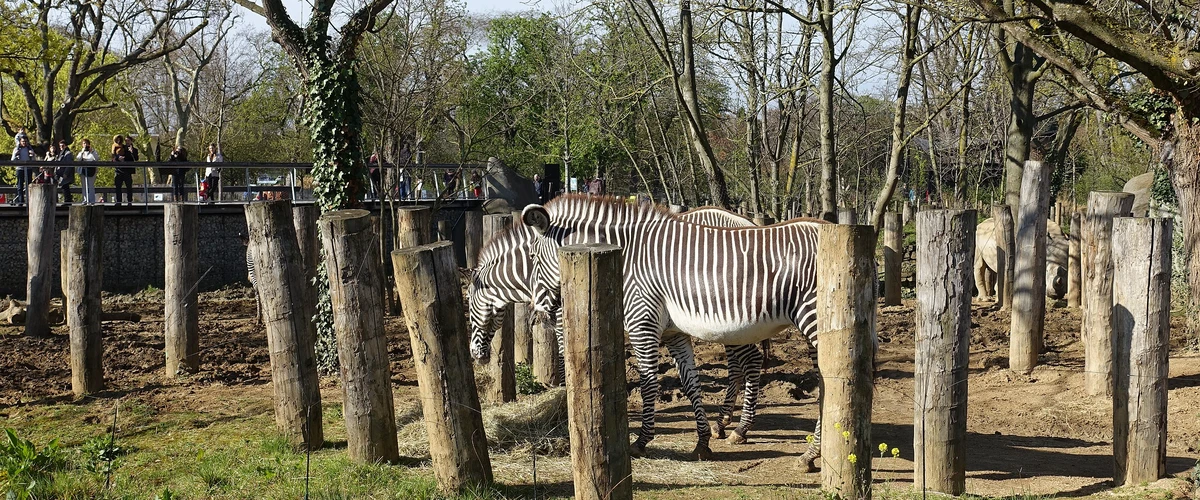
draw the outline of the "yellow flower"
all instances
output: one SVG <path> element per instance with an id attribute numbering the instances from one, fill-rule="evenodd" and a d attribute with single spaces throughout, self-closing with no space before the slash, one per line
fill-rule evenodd
<path id="1" fill-rule="evenodd" d="M 888 445 L 885 443 L 880 443 L 878 447 L 878 448 L 881 453 L 885 453 L 888 449 Z"/>
<path id="2" fill-rule="evenodd" d="M 851 454 L 847 457 L 848 461 L 852 464 L 856 464 L 857 458 L 855 454 Z"/>
<path id="3" fill-rule="evenodd" d="M 815 436 L 811 434 L 809 435 L 807 435 L 806 438 L 805 438 L 808 443 L 813 443 L 815 439 Z"/>
<path id="4" fill-rule="evenodd" d="M 835 422 L 834 427 L 834 428 L 840 430 L 841 428 L 841 426 L 840 422 Z"/>
<path id="5" fill-rule="evenodd" d="M 893 457 L 898 457 L 900 453 L 900 450 L 897 448 L 892 448 L 891 453 Z"/>
<path id="6" fill-rule="evenodd" d="M 848 440 L 850 437 L 851 433 L 848 431 L 843 431 L 842 434 L 844 438 Z"/>

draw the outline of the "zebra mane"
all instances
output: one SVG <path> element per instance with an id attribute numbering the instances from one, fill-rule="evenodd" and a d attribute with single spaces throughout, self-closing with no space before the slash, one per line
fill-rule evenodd
<path id="1" fill-rule="evenodd" d="M 605 195 L 601 196 L 571 193 L 560 196 L 552 200 L 545 205 L 546 210 L 551 214 L 552 221 L 567 220 L 577 222 L 588 222 L 587 218 L 596 213 L 606 210 L 628 216 L 628 220 L 644 221 L 659 220 L 667 218 L 673 218 L 666 207 L 652 203 L 633 203 L 624 198 Z"/>

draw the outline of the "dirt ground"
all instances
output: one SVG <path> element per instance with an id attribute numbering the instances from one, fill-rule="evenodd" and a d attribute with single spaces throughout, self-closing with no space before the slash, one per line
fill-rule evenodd
<path id="1" fill-rule="evenodd" d="M 1083 389 L 1083 358 L 1077 310 L 1051 308 L 1046 325 L 1048 351 L 1031 377 L 1006 371 L 1008 316 L 978 302 L 973 311 L 968 414 L 968 492 L 988 496 L 1033 495 L 1087 496 L 1111 489 L 1111 402 L 1087 397 Z M 655 490 L 682 485 L 696 486 L 693 497 L 719 498 L 731 495 L 722 485 L 769 485 L 809 487 L 820 484 L 819 474 L 797 474 L 796 459 L 804 450 L 817 413 L 815 379 L 804 342 L 795 333 L 774 343 L 758 417 L 747 444 L 734 446 L 713 438 L 714 461 L 697 463 L 686 460 L 696 438 L 690 407 L 681 393 L 675 370 L 664 354 L 658 435 L 647 457 L 634 462 L 638 496 L 656 497 Z M 253 321 L 254 303 L 248 289 L 203 294 L 201 310 L 202 371 L 183 382 L 163 378 L 161 293 L 106 297 L 105 309 L 141 313 L 142 323 L 105 322 L 104 363 L 109 390 L 100 397 L 133 397 L 169 412 L 185 403 L 187 411 L 220 413 L 235 404 L 242 411 L 271 412 L 266 333 Z M 875 458 L 876 481 L 885 487 L 903 489 L 912 482 L 913 311 L 910 303 L 879 310 L 880 370 L 876 383 L 872 439 L 901 449 L 899 458 Z M 14 327 L 0 327 L 0 426 L 11 426 L 8 415 L 28 407 L 71 402 L 66 329 L 59 326 L 50 338 L 26 338 Z M 1200 457 L 1200 354 L 1174 337 L 1170 362 L 1167 473 L 1183 478 Z M 405 330 L 400 318 L 387 318 L 394 388 L 398 407 L 413 399 L 417 391 Z M 702 343 L 697 348 L 709 418 L 714 419 L 726 383 L 722 347 Z M 531 457 L 511 456 L 493 460 L 498 481 L 513 484 L 532 482 Z M 563 457 L 542 457 L 537 460 L 539 481 L 569 482 L 569 467 Z M 335 377 L 322 379 L 323 399 L 341 401 Z M 630 397 L 631 431 L 636 431 L 640 399 L 635 392 Z M 1183 482 L 1176 478 L 1151 485 L 1170 491 L 1183 491 Z M 778 497 L 790 497 L 785 487 Z"/>

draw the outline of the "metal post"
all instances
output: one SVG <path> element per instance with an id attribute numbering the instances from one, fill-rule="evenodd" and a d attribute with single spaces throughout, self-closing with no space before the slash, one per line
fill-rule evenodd
<path id="1" fill-rule="evenodd" d="M 143 167 L 143 203 L 144 211 L 148 209 L 148 203 L 149 199 L 148 192 L 148 169 L 151 167 Z"/>

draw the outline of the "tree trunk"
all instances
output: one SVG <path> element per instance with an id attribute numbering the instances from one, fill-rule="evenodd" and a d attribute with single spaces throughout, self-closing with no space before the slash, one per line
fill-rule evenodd
<path id="1" fill-rule="evenodd" d="M 836 4 L 836 0 L 821 0 L 820 29 L 822 36 L 822 64 L 818 89 L 819 102 L 821 173 L 820 193 L 821 197 L 821 219 L 831 222 L 837 222 L 838 199 L 837 192 L 838 173 L 834 108 L 834 90 L 838 60 L 834 46 L 834 24 L 833 15 Z"/>
<path id="2" fill-rule="evenodd" d="M 702 168 L 708 176 L 711 204 L 726 209 L 729 205 L 727 182 L 724 173 L 717 164 L 715 155 L 708 140 L 702 112 L 700 108 L 696 82 L 696 73 L 694 52 L 693 26 L 690 0 L 682 0 L 680 8 L 681 40 L 681 53 L 683 61 L 682 74 L 678 76 L 676 85 L 682 106 L 685 110 L 685 120 L 690 130 L 689 139 L 692 143 Z"/>
<path id="3" fill-rule="evenodd" d="M 898 85 L 894 106 L 891 145 L 887 172 L 883 187 L 876 200 L 871 223 L 880 234 L 884 224 L 883 215 L 894 194 L 899 178 L 900 169 L 907 143 L 905 132 L 907 113 L 907 101 L 912 77 L 921 10 L 907 3 L 904 16 L 905 24 Z"/>
<path id="4" fill-rule="evenodd" d="M 164 206 L 165 263 L 164 282 L 164 316 L 166 363 L 166 376 L 171 377 L 184 373 L 194 373 L 199 370 L 200 362 L 197 283 L 199 279 L 198 230 L 198 205 L 177 203 Z"/>
<path id="5" fill-rule="evenodd" d="M 885 218 L 885 233 L 883 254 L 885 283 L 884 305 L 891 306 L 901 305 L 901 270 L 904 253 L 904 236 L 903 225 L 900 214 L 889 212 Z"/>
<path id="6" fill-rule="evenodd" d="M 76 397 L 98 392 L 104 388 L 102 357 L 103 353 L 101 333 L 104 221 L 104 210 L 102 206 L 90 206 L 77 205 L 70 207 L 68 252 L 66 273 L 67 277 L 66 304 L 70 341 L 70 358 L 72 389 Z"/>
<path id="7" fill-rule="evenodd" d="M 310 307 L 315 309 L 317 305 L 317 287 L 315 283 L 317 278 L 321 260 L 320 247 L 317 236 L 317 220 L 320 214 L 317 205 L 306 205 L 302 206 L 293 206 L 292 211 L 298 246 L 304 271 L 305 283 L 309 285 L 306 297 Z"/>
<path id="8" fill-rule="evenodd" d="M 1010 340 L 1010 369 L 1023 374 L 1031 373 L 1036 364 L 1043 345 L 1043 337 L 1046 293 L 1046 240 L 1047 214 L 1049 199 L 1049 173 L 1042 162 L 1029 161 L 1024 165 L 1019 216 L 1017 220 L 1015 273 Z"/>
<path id="9" fill-rule="evenodd" d="M 305 63 L 307 78 L 304 120 L 310 132 L 313 160 L 314 195 L 322 212 L 358 206 L 363 183 L 367 176 L 363 161 L 361 132 L 362 121 L 360 87 L 353 60 L 335 61 L 323 52 L 312 51 L 320 55 L 305 54 L 310 58 Z"/>
<path id="10" fill-rule="evenodd" d="M 965 492 L 967 385 L 971 304 L 976 225 L 976 211 L 938 210 L 921 212 L 917 217 L 917 263 L 916 352 L 914 376 L 914 484 L 920 492 L 926 489 L 957 496 Z"/>
<path id="11" fill-rule="evenodd" d="M 1113 396 L 1115 485 L 1140 484 L 1156 481 L 1166 475 L 1169 332 L 1170 328 L 1170 295 L 1172 224 L 1171 219 L 1117 218 L 1113 226 L 1113 251 L 1115 287 L 1113 297 L 1114 360 L 1116 365 L 1115 391 Z"/>
<path id="12" fill-rule="evenodd" d="M 1085 349 L 1085 385 L 1089 395 L 1107 397 L 1112 394 L 1113 386 L 1113 304 L 1114 270 L 1112 235 L 1114 217 L 1125 217 L 1130 213 L 1134 195 L 1120 192 L 1091 192 L 1088 198 L 1087 214 L 1083 233 L 1082 252 L 1085 286 L 1081 336 Z"/>
<path id="13" fill-rule="evenodd" d="M 344 400 L 343 407 L 347 436 L 347 448 L 351 459 L 363 463 L 391 462 L 399 459 L 387 341 L 384 327 L 381 277 L 376 241 L 379 237 L 367 210 L 340 210 L 325 213 L 319 220 L 329 282 Z"/>
<path id="14" fill-rule="evenodd" d="M 993 226 L 993 238 L 996 244 L 997 256 L 996 282 L 997 300 L 1003 310 L 1010 310 L 1013 302 L 1013 294 L 1015 283 L 1015 262 L 1016 244 L 1014 222 L 1009 205 L 992 205 L 992 211 L 995 222 Z"/>
<path id="15" fill-rule="evenodd" d="M 1005 65 L 1005 76 L 1008 81 L 1011 93 L 1009 107 L 1010 115 L 1007 131 L 1005 155 L 1006 190 L 1006 202 L 1014 214 L 1019 213 L 1024 166 L 1030 155 L 1030 147 L 1035 127 L 1037 122 L 1033 107 L 1034 92 L 1037 78 L 1034 74 L 1035 55 L 1031 50 L 1023 45 L 1016 43 L 1011 62 Z"/>
<path id="16" fill-rule="evenodd" d="M 1197 113 L 1181 111 L 1175 114 L 1174 124 L 1176 140 L 1174 154 L 1172 179 L 1177 197 L 1183 234 L 1183 256 L 1186 263 L 1189 290 L 1188 309 L 1188 316 L 1189 337 L 1194 340 L 1200 339 L 1200 125 L 1195 124 Z"/>
<path id="17" fill-rule="evenodd" d="M 1081 249 L 1081 213 L 1073 212 L 1071 216 L 1068 255 L 1068 284 L 1067 301 L 1068 307 L 1080 307 L 1082 294 Z"/>
<path id="18" fill-rule="evenodd" d="M 29 183 L 28 190 L 27 276 L 26 310 L 27 314 L 24 331 L 25 335 L 42 337 L 50 335 L 49 312 L 53 283 L 54 259 L 52 258 L 56 235 L 54 228 L 56 197 L 56 185 L 52 183 Z"/>

